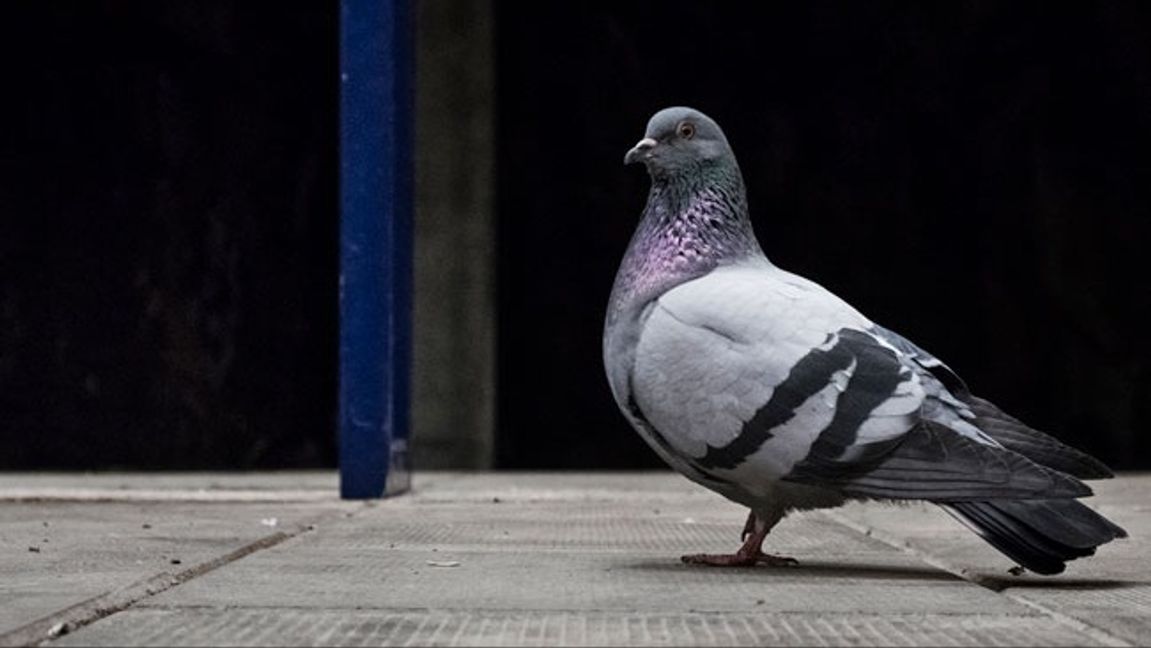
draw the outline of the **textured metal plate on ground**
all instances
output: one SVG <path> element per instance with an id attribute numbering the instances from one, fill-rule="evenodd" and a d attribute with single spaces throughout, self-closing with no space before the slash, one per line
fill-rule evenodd
<path id="1" fill-rule="evenodd" d="M 738 547 L 743 511 L 718 499 L 685 503 L 671 512 L 639 504 L 634 496 L 609 506 L 579 502 L 418 506 L 418 502 L 386 504 L 357 516 L 354 524 L 328 525 L 153 598 L 153 604 L 169 606 L 346 606 L 348 602 L 379 609 L 411 608 L 573 610 L 700 611 L 753 610 L 785 612 L 929 613 L 943 608 L 957 614 L 1027 613 L 1029 609 L 925 564 L 910 555 L 813 514 L 792 516 L 773 533 L 772 546 L 800 560 L 799 568 L 720 569 L 682 564 L 679 555 L 692 552 L 729 552 Z M 875 596 L 876 583 L 899 589 L 897 595 Z"/>
<path id="2" fill-rule="evenodd" d="M 1097 645 L 1087 636 L 1052 623 L 1044 617 L 925 615 L 847 615 L 748 613 L 671 613 L 496 611 L 376 611 L 265 609 L 195 609 L 173 610 L 144 609 L 123 613 L 78 635 L 63 637 L 52 645 L 110 645 L 229 646 L 233 645 L 404 646 L 839 646 L 878 645 L 909 646 L 1078 646 Z"/>

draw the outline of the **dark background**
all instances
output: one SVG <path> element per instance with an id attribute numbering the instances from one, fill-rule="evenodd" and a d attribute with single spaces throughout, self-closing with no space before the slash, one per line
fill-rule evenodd
<path id="1" fill-rule="evenodd" d="M 0 468 L 279 467 L 334 465 L 337 232 L 337 14 L 323 3 L 295 3 L 288 9 L 257 2 L 141 2 L 24 2 L 0 7 L 4 94 L 0 142 Z"/>
<path id="2" fill-rule="evenodd" d="M 648 116 L 667 105 L 689 105 L 710 114 L 726 131 L 747 180 L 753 221 L 769 259 L 825 285 L 881 324 L 900 332 L 948 362 L 982 395 L 1028 421 L 1121 467 L 1151 466 L 1151 347 L 1144 329 L 1151 294 L 1144 270 L 1151 202 L 1151 5 L 1132 3 L 731 3 L 596 4 L 497 3 L 501 267 L 500 460 L 504 465 L 562 467 L 657 465 L 658 461 L 615 413 L 599 361 L 602 318 L 614 272 L 646 198 L 647 178 L 641 169 L 621 167 L 623 153 L 642 137 Z"/>
<path id="3" fill-rule="evenodd" d="M 1017 415 L 1121 467 L 1151 467 L 1151 438 L 1143 429 L 1151 408 L 1151 346 L 1142 326 L 1150 295 L 1142 270 L 1151 196 L 1151 50 L 1151 6 L 1137 3 L 1082 4 L 1022 3 L 740 5 L 725 3 L 495 3 L 499 250 L 498 466 L 521 468 L 644 467 L 659 463 L 614 410 L 599 359 L 602 318 L 611 280 L 647 194 L 647 177 L 620 162 L 655 110 L 676 103 L 700 108 L 722 124 L 745 171 L 755 225 L 770 259 L 818 281 L 868 314 L 947 360 L 976 390 Z M 0 468 L 259 467 L 331 466 L 335 463 L 337 3 L 165 2 L 14 3 L 0 14 Z"/>

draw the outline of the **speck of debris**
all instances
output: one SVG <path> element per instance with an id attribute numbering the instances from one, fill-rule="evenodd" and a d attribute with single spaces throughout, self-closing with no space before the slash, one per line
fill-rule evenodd
<path id="1" fill-rule="evenodd" d="M 1018 565 L 1008 569 L 1008 573 L 1014 576 L 1019 576 L 1023 575 L 1025 571 L 1023 567 Z"/>
<path id="2" fill-rule="evenodd" d="M 442 561 L 426 560 L 426 564 L 433 567 L 448 568 L 461 566 L 459 561 Z"/>
<path id="3" fill-rule="evenodd" d="M 177 565 L 181 564 L 183 562 L 179 559 L 174 558 L 170 560 L 170 564 Z"/>
<path id="4" fill-rule="evenodd" d="M 70 627 L 67 623 L 61 622 L 52 626 L 48 631 L 49 637 L 56 637 L 65 635 L 70 631 Z"/>
<path id="5" fill-rule="evenodd" d="M 151 529 L 152 527 L 152 525 L 147 523 L 145 523 L 141 525 L 142 530 L 143 529 Z"/>
<path id="6" fill-rule="evenodd" d="M 765 599 L 757 599 L 755 603 L 757 605 L 761 605 L 765 604 Z"/>
<path id="7" fill-rule="evenodd" d="M 491 503 L 500 503 L 503 501 L 498 497 L 493 497 L 491 501 L 493 502 Z"/>
<path id="8" fill-rule="evenodd" d="M 41 524 L 45 527 L 49 527 L 50 525 L 50 523 L 46 521 L 45 521 Z"/>
<path id="9" fill-rule="evenodd" d="M 41 548 L 37 546 L 29 546 L 28 549 L 29 552 L 37 553 L 41 553 Z"/>

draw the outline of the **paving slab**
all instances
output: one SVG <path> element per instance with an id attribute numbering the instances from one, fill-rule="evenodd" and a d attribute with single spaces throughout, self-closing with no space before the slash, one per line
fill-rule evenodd
<path id="1" fill-rule="evenodd" d="M 206 475 L 53 475 L 9 474 L 0 476 L 0 645 L 26 640 L 28 633 L 8 634 L 74 607 L 118 606 L 200 575 L 230 555 L 282 541 L 324 519 L 357 510 L 358 506 L 337 501 L 326 488 L 323 501 L 293 502 L 291 494 L 303 484 L 318 487 L 331 481 L 332 474 L 274 476 Z M 249 486 L 263 494 L 242 500 Z M 150 499 L 146 493 L 162 493 Z"/>
<path id="2" fill-rule="evenodd" d="M 669 473 L 417 473 L 413 494 L 373 503 L 338 502 L 333 473 L 279 474 L 201 475 L 0 476 L 0 644 L 116 645 L 1129 645 L 1147 642 L 1146 548 L 1145 476 L 1124 477 L 1101 487 L 1098 505 L 1137 537 L 1054 578 L 1004 578 L 1009 563 L 945 514 L 926 507 L 860 506 L 788 517 L 771 535 L 767 549 L 798 558 L 800 567 L 719 569 L 682 564 L 681 553 L 734 551 L 746 511 Z"/>
<path id="3" fill-rule="evenodd" d="M 896 546 L 902 546 L 933 564 L 1001 593 L 1004 597 L 1076 624 L 1092 627 L 1141 646 L 1151 642 L 1151 475 L 1127 475 L 1120 479 L 1091 482 L 1096 495 L 1083 501 L 1125 528 L 1131 536 L 1100 547 L 1095 556 L 1070 562 L 1065 573 L 1055 577 L 1010 574 L 1011 561 L 968 532 L 945 512 L 931 505 L 917 504 L 900 507 L 854 504 L 835 511 L 830 517 Z"/>

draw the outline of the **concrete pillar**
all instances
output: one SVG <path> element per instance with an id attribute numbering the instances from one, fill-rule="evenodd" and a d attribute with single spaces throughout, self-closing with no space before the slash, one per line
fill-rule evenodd
<path id="1" fill-rule="evenodd" d="M 494 137 L 493 11 L 491 1 L 420 0 L 416 4 L 416 175 L 412 402 L 412 456 L 414 469 L 455 468 L 490 468 L 493 464 L 494 427 L 496 306 L 495 302 Z"/>

